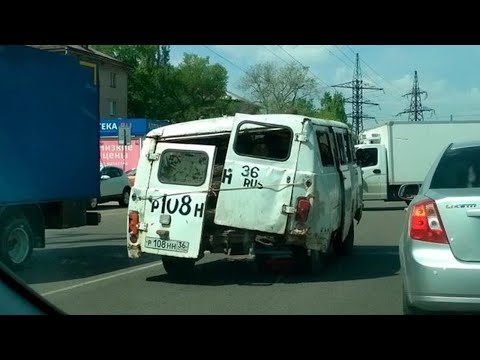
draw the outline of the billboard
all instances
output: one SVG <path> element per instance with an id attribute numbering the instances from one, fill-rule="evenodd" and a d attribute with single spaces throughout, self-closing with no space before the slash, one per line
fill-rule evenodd
<path id="1" fill-rule="evenodd" d="M 108 165 L 118 167 L 127 171 L 137 167 L 138 162 L 140 154 L 141 146 L 141 140 L 137 138 L 132 140 L 130 145 L 126 146 L 119 145 L 117 139 L 100 139 L 100 162 L 103 167 Z M 124 161 L 124 153 L 125 154 L 125 163 Z M 124 162 L 126 167 L 124 169 Z"/>

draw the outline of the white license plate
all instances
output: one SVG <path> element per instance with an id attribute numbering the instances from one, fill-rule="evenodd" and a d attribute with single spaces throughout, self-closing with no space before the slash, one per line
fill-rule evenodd
<path id="1" fill-rule="evenodd" d="M 189 242 L 184 241 L 170 240 L 164 240 L 156 238 L 147 237 L 144 243 L 145 247 L 155 249 L 169 251 L 187 253 L 189 248 Z"/>

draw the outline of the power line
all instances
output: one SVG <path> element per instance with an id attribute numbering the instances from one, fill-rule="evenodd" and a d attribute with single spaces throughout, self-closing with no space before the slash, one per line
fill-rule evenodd
<path id="1" fill-rule="evenodd" d="M 202 45 L 213 53 L 215 54 L 229 63 L 233 66 L 240 70 L 246 74 L 248 75 L 247 71 L 242 68 L 223 56 L 206 45 Z"/>
<path id="2" fill-rule="evenodd" d="M 348 57 L 349 56 L 345 54 L 338 45 L 335 45 L 335 46 L 347 59 L 351 62 L 353 63 L 351 64 L 355 64 L 355 62 Z"/>
<path id="3" fill-rule="evenodd" d="M 285 49 L 280 45 L 277 45 L 277 48 L 278 47 L 282 50 L 296 62 L 301 66 L 304 68 L 308 69 L 309 72 L 322 83 L 325 84 L 326 87 L 330 88 L 332 87 L 322 80 L 310 70 L 310 68 L 306 66 L 298 60 Z"/>
<path id="4" fill-rule="evenodd" d="M 336 85 L 333 85 L 333 87 L 352 89 L 352 97 L 348 98 L 345 102 L 352 104 L 352 112 L 348 115 L 352 120 L 353 130 L 358 139 L 358 137 L 363 128 L 364 119 L 374 119 L 374 116 L 368 116 L 363 114 L 363 105 L 378 105 L 378 103 L 374 103 L 369 100 L 363 98 L 363 90 L 383 90 L 382 88 L 374 87 L 363 82 L 359 56 L 357 52 L 356 57 L 356 61 L 353 79 L 351 82 L 344 83 Z"/>
<path id="5" fill-rule="evenodd" d="M 423 115 L 424 112 L 430 112 L 435 114 L 435 110 L 421 105 L 421 95 L 425 93 L 425 99 L 428 95 L 427 92 L 420 89 L 418 79 L 418 75 L 416 69 L 414 72 L 414 80 L 412 90 L 411 92 L 404 95 L 404 97 L 411 96 L 410 107 L 399 113 L 395 116 L 399 116 L 403 114 L 409 114 L 409 121 L 415 121 L 415 122 L 424 120 Z"/>
<path id="6" fill-rule="evenodd" d="M 281 57 L 270 49 L 264 45 L 262 45 L 265 49 L 275 56 L 286 64 L 289 65 L 290 63 Z"/>
<path id="7" fill-rule="evenodd" d="M 401 90 L 395 86 L 395 85 L 385 78 L 370 66 L 367 62 L 362 59 L 361 62 L 364 64 L 374 73 L 393 88 L 400 96 L 402 91 L 403 90 Z M 351 52 L 355 54 L 354 50 L 349 46 L 347 44 L 346 46 Z"/>
<path id="8" fill-rule="evenodd" d="M 353 61 L 347 56 L 342 52 L 353 65 L 353 66 L 349 64 L 343 59 L 341 58 L 330 50 L 327 46 L 323 45 L 319 45 L 325 47 L 329 53 L 333 56 L 334 56 L 341 61 L 351 69 L 353 69 L 355 72 L 355 62 Z M 379 85 L 376 81 L 367 74 L 365 74 L 365 77 L 369 79 L 373 83 L 377 85 Z"/>

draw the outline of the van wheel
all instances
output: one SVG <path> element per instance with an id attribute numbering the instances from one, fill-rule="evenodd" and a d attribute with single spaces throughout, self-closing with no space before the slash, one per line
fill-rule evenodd
<path id="1" fill-rule="evenodd" d="M 347 236 L 344 241 L 341 241 L 341 238 L 337 238 L 335 242 L 334 243 L 334 250 L 336 255 L 344 256 L 351 255 L 353 250 L 354 242 L 354 226 L 353 222 L 352 222 L 348 232 Z"/>
<path id="2" fill-rule="evenodd" d="M 170 277 L 181 280 L 186 280 L 193 275 L 195 264 L 196 259 L 186 258 L 179 258 L 166 256 L 162 256 L 162 262 L 165 270 Z"/>
<path id="3" fill-rule="evenodd" d="M 313 275 L 317 275 L 323 272 L 326 267 L 331 259 L 332 251 L 332 242 L 330 242 L 330 246 L 326 253 L 316 250 L 310 250 L 310 256 L 307 249 L 299 246 L 294 246 L 292 249 L 293 255 L 293 259 L 295 263 L 295 270 L 298 274 Z"/>
<path id="4" fill-rule="evenodd" d="M 129 188 L 125 188 L 122 193 L 121 197 L 119 201 L 119 205 L 123 207 L 128 207 L 130 195 L 130 190 Z"/>
<path id="5" fill-rule="evenodd" d="M 3 229 L 0 234 L 0 259 L 10 268 L 14 270 L 20 269 L 29 259 L 31 257 L 34 245 L 34 235 L 30 224 L 24 216 L 14 218 L 7 218 L 0 226 Z"/>

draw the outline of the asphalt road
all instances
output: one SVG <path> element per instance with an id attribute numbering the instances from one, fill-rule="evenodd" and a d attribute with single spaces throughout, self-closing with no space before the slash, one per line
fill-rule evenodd
<path id="1" fill-rule="evenodd" d="M 405 216 L 404 203 L 367 202 L 362 222 L 355 228 L 355 249 L 351 257 L 335 258 L 322 275 L 316 277 L 295 275 L 288 268 L 266 274 L 259 274 L 246 264 L 225 263 L 219 255 L 208 255 L 198 263 L 195 280 L 189 283 L 171 282 L 167 278 L 159 257 L 147 255 L 140 260 L 128 260 L 125 245 L 126 210 L 113 205 L 100 206 L 103 218 L 101 226 L 62 230 L 48 231 L 46 248 L 35 251 L 30 265 L 18 273 L 30 286 L 67 313 L 76 314 L 353 314 L 401 314 L 401 285 L 399 273 L 398 242 L 401 227 Z"/>

